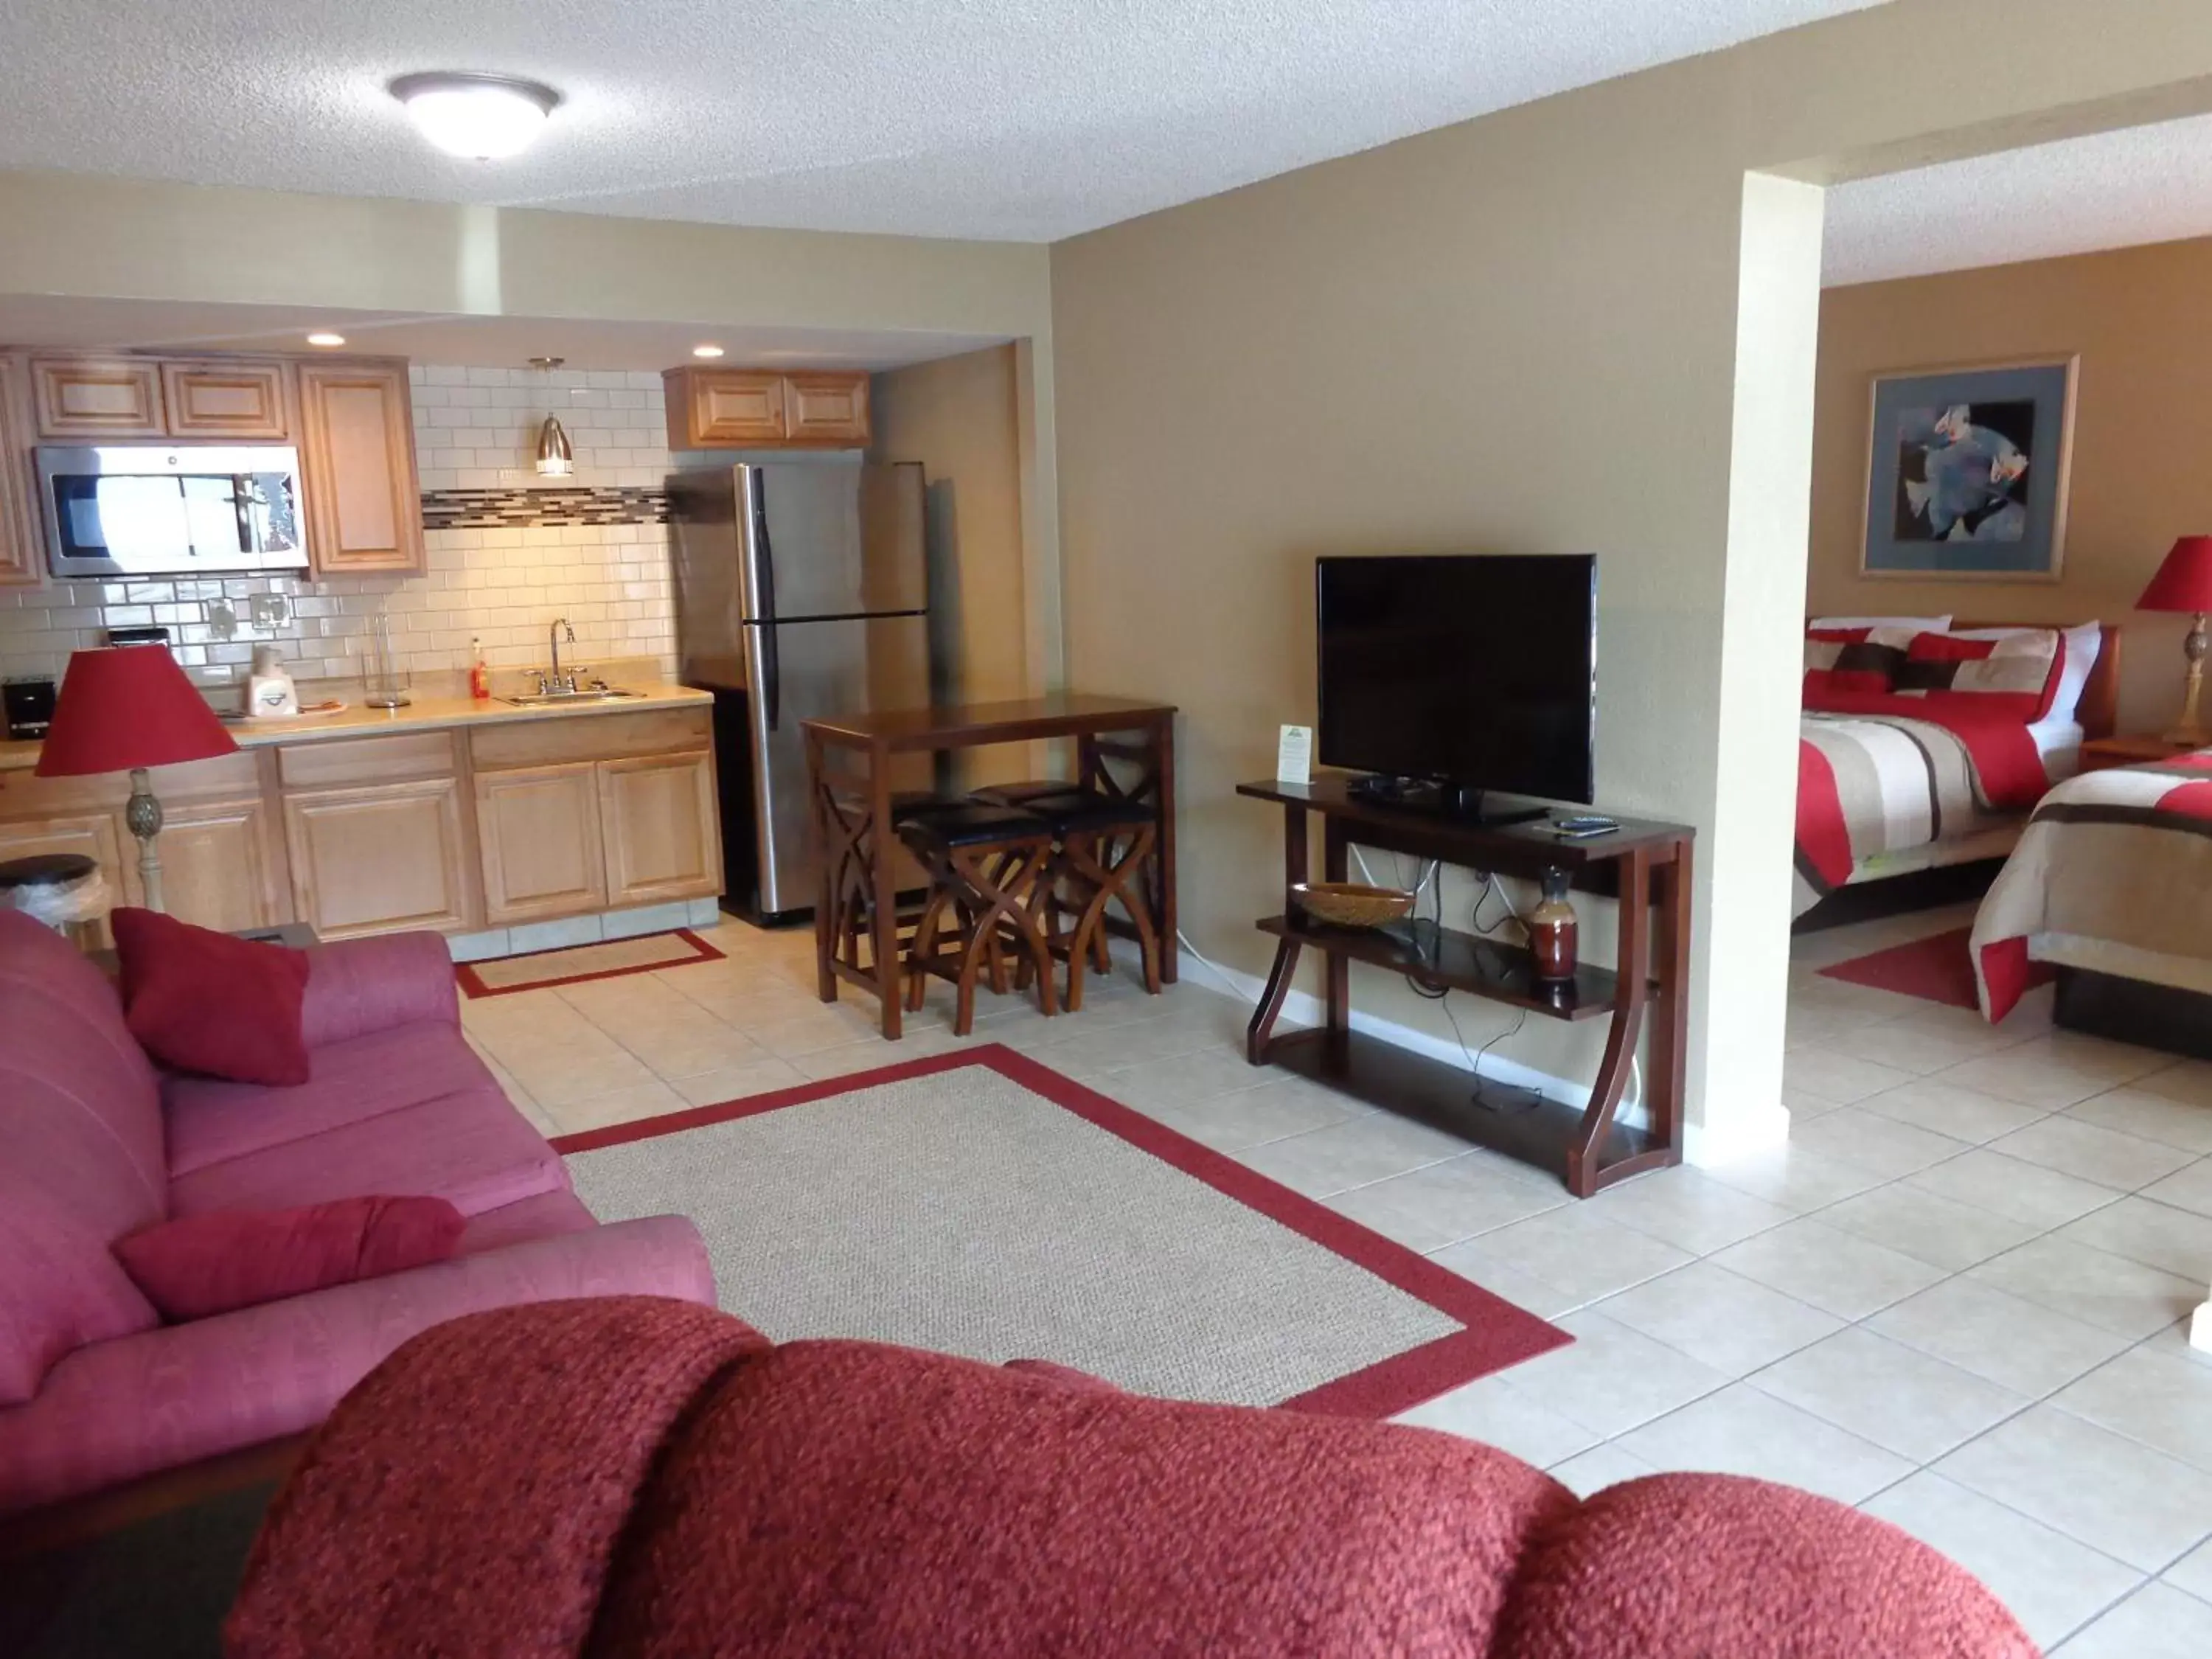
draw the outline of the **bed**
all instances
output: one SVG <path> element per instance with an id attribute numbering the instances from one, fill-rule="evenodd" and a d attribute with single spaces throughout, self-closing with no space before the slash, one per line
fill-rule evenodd
<path id="1" fill-rule="evenodd" d="M 2058 1021 L 2074 1028 L 2185 1053 L 2212 1055 L 2212 748 L 2169 760 L 2087 773 L 2054 788 L 2039 805 L 1979 909 L 1970 939 L 1984 1014 L 1999 1021 L 2018 1003 L 2035 961 L 2059 967 Z"/>
<path id="2" fill-rule="evenodd" d="M 2113 731 L 2119 654 L 2118 629 L 2091 623 L 2064 629 L 2022 624 L 1965 623 L 1934 617 L 1819 619 L 1808 626 L 1798 776 L 1794 914 L 1801 918 L 1838 891 L 1941 867 L 1992 861 L 2010 854 L 2047 791 L 2079 770 L 2081 744 Z"/>

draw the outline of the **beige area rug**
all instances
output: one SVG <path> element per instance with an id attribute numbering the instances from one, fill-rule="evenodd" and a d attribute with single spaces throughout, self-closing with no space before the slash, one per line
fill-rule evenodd
<path id="1" fill-rule="evenodd" d="M 985 1048 L 558 1139 L 580 1199 L 604 1221 L 678 1211 L 695 1220 L 710 1251 L 722 1305 L 779 1340 L 831 1336 L 883 1340 L 986 1359 L 1048 1358 L 1146 1395 L 1382 1417 L 1569 1340 L 1565 1333 L 1388 1239 L 1010 1050 Z"/>
<path id="2" fill-rule="evenodd" d="M 697 962 L 723 959 L 723 953 L 686 928 L 621 939 L 457 964 L 456 976 L 464 992 L 473 999 L 670 968 Z"/>

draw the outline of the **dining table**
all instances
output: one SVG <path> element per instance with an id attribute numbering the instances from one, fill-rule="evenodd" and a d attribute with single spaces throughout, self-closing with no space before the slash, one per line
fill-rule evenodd
<path id="1" fill-rule="evenodd" d="M 1152 806 L 1159 823 L 1155 856 L 1140 889 L 1160 939 L 1161 979 L 1172 984 L 1177 976 L 1173 705 L 1065 690 L 1025 699 L 868 711 L 810 717 L 801 722 L 819 858 L 814 921 L 818 995 L 835 1002 L 841 982 L 853 984 L 878 998 L 882 1036 L 891 1041 L 902 1036 L 903 973 L 899 946 L 895 812 L 902 805 L 891 787 L 900 757 L 1058 739 L 1074 742 L 1074 781 L 1085 788 Z M 1129 925 L 1114 917 L 1117 932 Z"/>

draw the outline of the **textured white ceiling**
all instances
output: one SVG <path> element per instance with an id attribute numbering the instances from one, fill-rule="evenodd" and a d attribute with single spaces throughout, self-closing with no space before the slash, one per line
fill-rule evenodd
<path id="1" fill-rule="evenodd" d="M 2212 234 L 2212 118 L 2196 118 L 2046 144 L 1833 187 L 1828 194 L 1824 279 L 1831 286 L 2020 261 Z"/>
<path id="2" fill-rule="evenodd" d="M 1879 2 L 1873 0 L 0 0 L 0 167 L 48 167 L 311 191 L 514 204 L 711 222 L 1018 240 L 1054 239 L 1459 119 Z M 501 71 L 545 80 L 568 97 L 538 146 L 514 162 L 465 164 L 429 151 L 383 88 L 398 73 L 438 68 Z"/>

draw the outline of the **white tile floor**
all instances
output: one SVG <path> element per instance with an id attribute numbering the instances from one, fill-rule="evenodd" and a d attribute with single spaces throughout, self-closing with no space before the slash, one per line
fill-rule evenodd
<path id="1" fill-rule="evenodd" d="M 1993 1030 L 1971 1013 L 1818 977 L 1814 968 L 1966 921 L 1959 909 L 1838 930 L 1799 942 L 1785 1081 L 1795 1127 L 1787 1149 L 1723 1168 L 1664 1170 L 1576 1204 L 1553 1179 L 1241 1060 L 1243 1006 L 1192 981 L 1150 1000 L 1125 976 L 1093 988 L 1085 1013 L 1047 1022 L 1018 1000 L 986 998 L 974 1042 L 1001 1041 L 1384 1232 L 1571 1331 L 1574 1345 L 1429 1403 L 1408 1419 L 1499 1443 L 1587 1491 L 1655 1468 L 1727 1469 L 1790 1481 L 1865 1507 L 1928 1540 L 1975 1570 L 2064 1659 L 2212 1654 L 2212 1358 L 2186 1346 L 2186 1318 L 2212 1281 L 2212 1066 L 2051 1030 L 2045 991 Z M 814 999 L 809 937 L 726 924 L 714 934 L 727 961 L 464 1004 L 465 1025 L 519 1103 L 549 1133 L 579 1130 L 956 1048 L 942 987 L 897 1047 L 883 1044 L 856 997 L 828 1007 Z"/>

